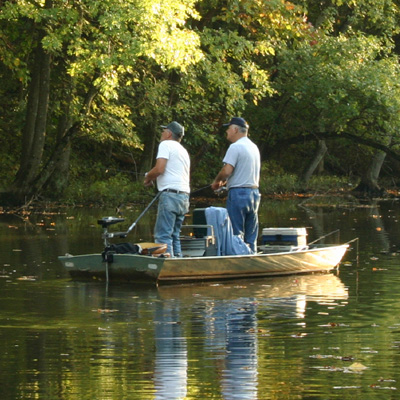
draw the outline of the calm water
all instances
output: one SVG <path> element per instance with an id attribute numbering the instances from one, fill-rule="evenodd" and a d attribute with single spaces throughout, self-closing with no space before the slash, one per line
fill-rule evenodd
<path id="1" fill-rule="evenodd" d="M 302 203 L 298 201 L 263 201 L 260 217 L 262 227 L 307 226 L 310 241 L 339 228 L 342 243 L 359 236 L 337 273 L 167 287 L 106 286 L 101 283 L 73 283 L 57 261 L 57 256 L 68 252 L 76 254 L 102 250 L 101 230 L 96 223 L 98 218 L 114 214 L 113 210 L 66 209 L 58 213 L 33 214 L 26 218 L 0 214 L 0 399 L 141 399 L 396 399 L 400 398 L 400 293 L 400 251 L 399 204 L 395 201 L 320 207 L 312 206 L 312 199 Z M 154 219 L 149 212 L 132 234 L 131 241 L 150 240 Z M 126 228 L 142 209 L 126 209 Z M 339 239 L 335 233 L 327 242 Z"/>

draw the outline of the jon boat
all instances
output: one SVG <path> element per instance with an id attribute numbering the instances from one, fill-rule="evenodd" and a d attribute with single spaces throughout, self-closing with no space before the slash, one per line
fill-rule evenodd
<path id="1" fill-rule="evenodd" d="M 183 226 L 191 229 L 190 235 L 181 236 L 183 258 L 171 258 L 164 255 L 165 246 L 152 243 L 140 243 L 133 245 L 126 243 L 111 245 L 108 239 L 117 237 L 121 238 L 126 237 L 133 224 L 127 232 L 108 232 L 109 225 L 124 221 L 122 218 L 106 217 L 97 222 L 103 227 L 104 252 L 100 253 L 80 255 L 67 254 L 58 258 L 74 279 L 83 280 L 97 279 L 113 282 L 136 282 L 151 281 L 158 284 L 167 283 L 276 276 L 299 274 L 329 272 L 338 266 L 349 247 L 350 242 L 338 245 L 316 244 L 321 238 L 306 245 L 306 228 L 263 228 L 262 242 L 256 254 L 239 255 L 218 255 L 218 238 L 214 234 L 214 226 L 201 223 Z M 194 210 L 193 223 L 196 215 L 204 215 L 204 209 Z"/>

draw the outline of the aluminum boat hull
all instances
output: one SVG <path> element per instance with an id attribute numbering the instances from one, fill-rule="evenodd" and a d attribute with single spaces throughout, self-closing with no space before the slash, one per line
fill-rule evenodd
<path id="1" fill-rule="evenodd" d="M 153 281 L 158 283 L 184 281 L 197 281 L 271 276 L 325 272 L 335 269 L 341 261 L 349 246 L 347 243 L 340 245 L 326 245 L 319 247 L 314 247 L 304 250 L 287 252 L 247 255 L 199 257 L 169 258 L 156 257 L 134 254 L 115 254 L 112 262 L 104 262 L 101 254 L 73 255 L 67 255 L 58 257 L 73 279 L 94 279 L 114 281 Z"/>

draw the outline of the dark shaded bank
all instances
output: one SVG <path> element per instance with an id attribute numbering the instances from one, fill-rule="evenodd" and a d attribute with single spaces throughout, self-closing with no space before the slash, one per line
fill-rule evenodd
<path id="1" fill-rule="evenodd" d="M 329 190 L 322 192 L 309 192 L 299 193 L 295 192 L 269 193 L 262 193 L 262 199 L 283 200 L 298 199 L 301 204 L 324 206 L 333 206 L 335 207 L 351 205 L 354 207 L 361 206 L 373 200 L 395 200 L 400 199 L 400 191 L 396 189 L 386 190 L 365 193 L 365 192 L 357 190 Z M 115 208 L 115 215 L 121 215 L 125 209 L 133 207 L 145 207 L 151 202 L 156 193 L 152 193 L 138 194 L 129 202 L 103 201 L 87 203 L 74 203 L 58 201 L 52 201 L 40 199 L 32 199 L 24 204 L 16 206 L 10 202 L 4 201 L 0 193 L 0 214 L 12 214 L 25 215 L 50 212 L 56 210 L 61 210 L 67 208 Z M 208 185 L 207 187 L 193 190 L 190 201 L 192 207 L 200 208 L 215 205 L 225 204 L 227 191 L 222 190 L 215 194 Z"/>

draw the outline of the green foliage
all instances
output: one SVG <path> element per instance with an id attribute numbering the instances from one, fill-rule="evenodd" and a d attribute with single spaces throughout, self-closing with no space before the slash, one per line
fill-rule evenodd
<path id="1" fill-rule="evenodd" d="M 50 98 L 50 106 L 45 117 L 48 122 L 47 128 L 35 133 L 41 137 L 27 137 L 35 128 L 35 124 L 25 130 L 26 136 L 24 148 L 29 156 L 29 142 L 41 143 L 46 140 L 44 154 L 40 149 L 33 159 L 43 158 L 43 166 L 54 150 L 59 151 L 57 145 L 69 128 L 79 126 L 79 131 L 73 135 L 91 136 L 100 142 L 117 141 L 133 148 L 141 148 L 143 145 L 136 131 L 131 106 L 120 101 L 121 85 L 129 86 L 134 82 L 140 82 L 140 73 L 148 68 L 146 64 L 155 65 L 164 72 L 173 69 L 183 74 L 188 66 L 199 61 L 202 56 L 198 34 L 185 26 L 187 20 L 198 18 L 194 0 L 168 0 L 161 2 L 150 0 L 141 1 L 129 0 L 122 2 L 111 0 L 100 1 L 92 0 L 66 3 L 60 0 L 41 3 L 20 0 L 13 2 L 5 2 L 0 11 L 0 36 L 4 45 L 0 50 L 1 62 L 22 85 L 21 92 L 22 96 L 21 109 L 28 103 L 41 102 L 40 98 Z M 35 71 L 40 71 L 41 53 L 51 55 L 51 75 L 50 92 L 46 84 L 31 91 L 29 85 Z M 40 180 L 41 175 L 46 176 L 46 170 L 31 171 L 33 181 Z M 26 116 L 26 125 L 31 120 Z M 30 181 L 24 186 L 31 186 Z"/>
<path id="2" fill-rule="evenodd" d="M 303 5 L 307 10 L 309 19 L 317 28 L 324 29 L 333 33 L 344 33 L 349 29 L 384 38 L 387 42 L 391 42 L 394 36 L 399 33 L 399 27 L 398 23 L 399 13 L 399 8 L 397 2 L 389 0 L 364 0 L 350 1 L 336 0 L 331 2 L 319 3 L 308 1 L 302 1 Z"/>
<path id="3" fill-rule="evenodd" d="M 68 189 L 70 198 L 75 193 L 93 200 L 108 188 L 102 181 L 110 181 L 104 173 L 113 157 L 122 159 L 123 153 L 129 153 L 129 161 L 134 162 L 136 171 L 142 172 L 153 162 L 160 132 L 159 125 L 175 119 L 184 124 L 187 133 L 183 143 L 192 156 L 192 181 L 199 185 L 210 181 L 220 167 L 222 157 L 228 144 L 220 127 L 233 115 L 242 115 L 250 122 L 252 139 L 260 145 L 264 154 L 273 147 L 275 163 L 263 165 L 263 190 L 277 192 L 299 190 L 296 174 L 304 169 L 311 156 L 310 142 L 326 136 L 331 145 L 340 136 L 340 146 L 349 148 L 344 152 L 329 149 L 326 159 L 333 173 L 338 172 L 341 164 L 350 166 L 339 171 L 348 176 L 348 170 L 360 174 L 370 155 L 344 137 L 345 133 L 398 149 L 400 113 L 399 66 L 394 46 L 399 32 L 397 2 L 386 0 L 337 1 L 320 3 L 303 0 L 291 2 L 276 0 L 166 0 L 162 2 L 154 0 L 96 0 L 39 2 L 18 0 L 4 3 L 0 11 L 0 36 L 4 45 L 0 47 L 0 112 L 0 137 L 8 142 L 3 155 L 2 185 L 8 185 L 17 171 L 19 142 L 26 120 L 22 116 L 27 108 L 29 85 L 35 67 L 37 47 L 52 56 L 49 112 L 42 167 L 49 158 L 63 133 L 76 122 L 80 128 L 74 137 L 71 171 L 72 187 Z M 356 151 L 361 161 L 346 160 Z M 86 143 L 97 143 L 94 149 Z"/>
<path id="4" fill-rule="evenodd" d="M 278 75 L 273 85 L 279 94 L 274 100 L 266 103 L 268 121 L 273 130 L 273 137 L 276 138 L 312 135 L 316 137 L 326 134 L 339 134 L 344 131 L 356 131 L 362 136 L 370 135 L 378 140 L 377 134 L 390 135 L 395 133 L 399 115 L 392 110 L 400 108 L 398 86 L 398 63 L 396 57 L 378 58 L 385 49 L 377 38 L 359 35 L 341 36 L 336 38 L 328 37 L 320 38 L 318 42 L 312 45 L 304 43 L 295 49 L 287 48 L 278 55 L 279 59 Z"/>
<path id="5" fill-rule="evenodd" d="M 307 185 L 308 187 L 307 189 L 312 192 L 317 192 L 319 193 L 324 192 L 335 191 L 333 192 L 347 191 L 351 189 L 357 185 L 357 181 L 353 181 L 347 177 L 333 176 L 328 176 L 325 175 L 321 176 L 312 176 L 310 180 Z"/>
<path id="6" fill-rule="evenodd" d="M 152 191 L 144 188 L 142 182 L 133 182 L 128 178 L 120 173 L 107 179 L 95 180 L 88 184 L 81 181 L 76 181 L 68 187 L 64 195 L 64 201 L 68 204 L 103 205 L 115 205 L 115 207 L 122 203 L 138 203 L 142 202 L 144 197 L 153 195 Z"/>
<path id="7" fill-rule="evenodd" d="M 298 175 L 290 174 L 281 174 L 277 175 L 262 175 L 260 182 L 260 191 L 262 194 L 266 194 L 270 195 L 275 194 L 290 193 L 294 193 L 298 192 L 300 188 Z"/>
<path id="8" fill-rule="evenodd" d="M 312 176 L 305 189 L 297 173 L 290 174 L 284 171 L 280 165 L 275 161 L 269 161 L 267 162 L 263 162 L 261 171 L 260 188 L 261 193 L 269 195 L 273 194 L 292 193 L 296 193 L 305 191 L 312 192 L 342 191 L 346 191 L 355 186 L 356 182 L 352 182 L 350 178 L 345 176 L 325 175 Z"/>
<path id="9" fill-rule="evenodd" d="M 356 186 L 357 181 L 355 182 L 346 177 L 332 176 L 312 176 L 305 189 L 297 175 L 293 174 L 281 173 L 282 174 L 270 175 L 262 175 L 260 183 L 260 192 L 267 195 L 290 194 L 307 192 L 312 193 L 341 192 L 347 192 Z"/>

